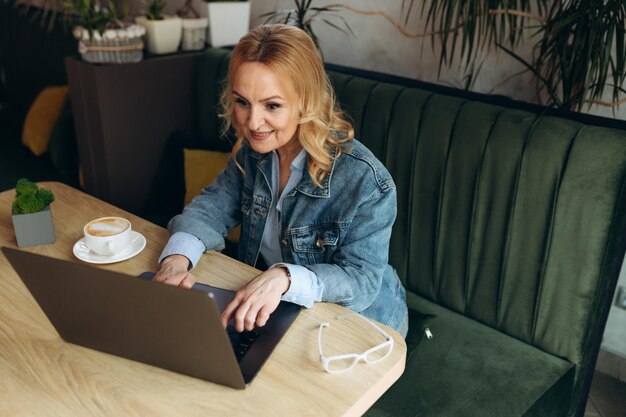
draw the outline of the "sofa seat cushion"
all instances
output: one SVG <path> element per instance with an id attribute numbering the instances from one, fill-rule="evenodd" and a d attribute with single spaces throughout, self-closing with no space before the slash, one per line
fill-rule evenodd
<path id="1" fill-rule="evenodd" d="M 473 320 L 412 294 L 407 294 L 410 308 L 410 326 L 407 338 L 407 360 L 405 373 L 376 404 L 368 411 L 367 416 L 426 416 L 430 417 L 475 416 L 565 416 L 569 407 L 574 374 L 574 367 L 572 363 L 544 352 L 534 347 Z M 427 325 L 434 336 L 429 340 L 422 336 Z"/>

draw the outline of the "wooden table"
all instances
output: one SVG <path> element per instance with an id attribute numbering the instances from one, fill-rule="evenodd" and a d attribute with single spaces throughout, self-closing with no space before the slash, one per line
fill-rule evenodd
<path id="1" fill-rule="evenodd" d="M 67 343 L 60 338 L 4 256 L 0 252 L 0 416 L 162 416 L 354 416 L 363 414 L 401 375 L 405 367 L 406 344 L 394 330 L 386 329 L 395 339 L 394 351 L 386 360 L 374 365 L 360 364 L 344 374 L 326 374 L 321 367 L 317 344 L 319 322 L 330 321 L 332 326 L 324 332 L 324 346 L 328 354 L 362 352 L 381 340 L 375 331 L 355 317 L 340 321 L 333 320 L 346 309 L 333 304 L 320 303 L 302 312 L 249 388 L 237 390 Z M 148 239 L 143 252 L 130 260 L 116 264 L 96 266 L 135 275 L 147 270 L 155 271 L 158 256 L 168 237 L 167 230 L 61 183 L 41 183 L 55 193 L 56 201 L 51 205 L 57 240 L 54 244 L 26 248 L 31 252 L 79 262 L 72 254 L 73 244 L 82 237 L 82 226 L 91 219 L 111 215 L 127 217 L 135 229 Z M 204 255 L 194 271 L 199 281 L 230 289 L 237 289 L 257 273 L 255 269 L 212 251 Z M 0 193 L 0 246 L 17 247 L 10 212 L 14 190 Z"/>

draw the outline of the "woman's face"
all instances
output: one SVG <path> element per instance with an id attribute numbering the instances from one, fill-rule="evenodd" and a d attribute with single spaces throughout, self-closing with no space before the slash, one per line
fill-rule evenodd
<path id="1" fill-rule="evenodd" d="M 281 148 L 297 153 L 301 147 L 299 140 L 295 138 L 301 112 L 299 103 L 299 99 L 291 82 L 281 79 L 266 65 L 256 62 L 246 62 L 240 66 L 235 75 L 232 89 L 235 117 L 250 145 L 254 150 L 260 153 L 267 153 Z"/>

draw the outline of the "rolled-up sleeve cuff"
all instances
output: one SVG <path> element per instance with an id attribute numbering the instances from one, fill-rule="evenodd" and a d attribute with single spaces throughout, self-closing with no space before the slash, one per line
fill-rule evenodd
<path id="1" fill-rule="evenodd" d="M 162 261 L 162 260 L 168 256 L 176 254 L 186 256 L 190 261 L 190 269 L 196 266 L 200 258 L 206 249 L 204 243 L 198 238 L 190 233 L 182 232 L 176 232 L 170 237 L 158 260 L 159 265 Z"/>
<path id="2" fill-rule="evenodd" d="M 291 283 L 287 292 L 282 296 L 282 300 L 290 302 L 309 308 L 313 306 L 314 302 L 321 301 L 323 290 L 323 284 L 314 272 L 302 266 L 298 265 L 282 263 L 273 264 L 271 268 L 278 267 L 284 267 L 288 269 L 291 277 Z"/>

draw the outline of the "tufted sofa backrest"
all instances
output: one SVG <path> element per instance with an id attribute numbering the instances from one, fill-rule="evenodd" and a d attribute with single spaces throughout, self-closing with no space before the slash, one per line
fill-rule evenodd
<path id="1" fill-rule="evenodd" d="M 595 327 L 593 313 L 606 297 L 611 278 L 621 266 L 626 214 L 626 132 L 590 126 L 559 118 L 550 117 L 337 73 L 330 73 L 338 98 L 355 123 L 356 136 L 380 158 L 390 171 L 398 186 L 398 217 L 393 229 L 390 259 L 409 291 L 481 322 L 542 349 L 577 362 L 587 342 L 584 334 Z"/>

